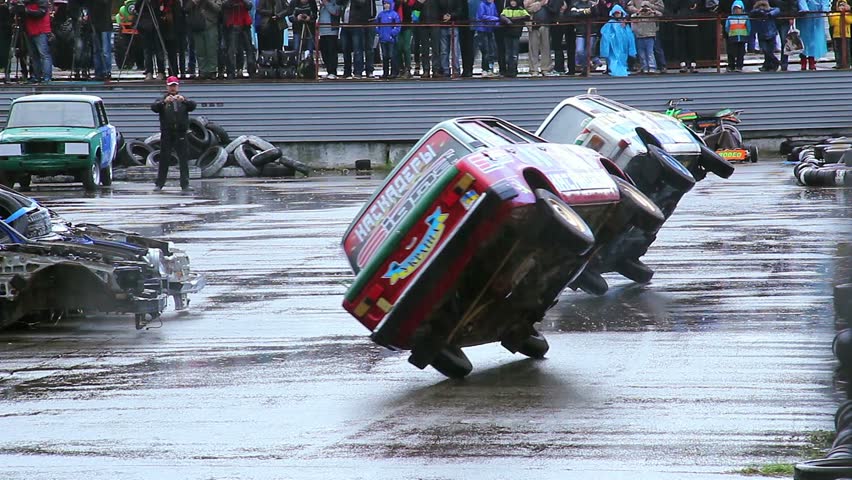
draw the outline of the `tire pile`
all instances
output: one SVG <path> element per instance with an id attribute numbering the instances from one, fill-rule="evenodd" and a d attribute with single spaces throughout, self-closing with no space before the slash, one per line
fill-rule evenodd
<path id="1" fill-rule="evenodd" d="M 250 176 L 279 177 L 293 177 L 298 172 L 306 175 L 310 175 L 310 168 L 303 163 L 284 156 L 280 149 L 259 137 L 252 135 L 242 135 L 232 140 L 221 126 L 203 117 L 190 117 L 190 130 L 187 135 L 188 151 L 191 166 L 197 166 L 200 170 L 202 178 Z M 155 133 L 143 141 L 131 140 L 125 141 L 116 158 L 116 166 L 157 166 L 160 161 L 160 133 Z M 178 157 L 174 153 L 171 159 L 171 165 L 177 165 Z"/>
<path id="2" fill-rule="evenodd" d="M 794 476 L 795 480 L 821 480 L 847 478 L 852 477 L 852 399 L 848 399 L 839 406 L 834 416 L 836 436 L 831 448 L 824 458 L 802 462 L 795 465 Z M 852 329 L 848 328 L 852 318 L 852 283 L 843 283 L 834 287 L 834 303 L 836 319 L 836 324 L 843 329 L 835 336 L 832 347 L 833 352 L 840 364 L 838 371 L 840 376 L 845 377 L 847 398 L 852 397 Z M 840 282 L 852 282 L 852 272 L 848 272 L 845 279 L 841 278 Z M 846 244 L 844 249 L 848 252 L 852 251 L 852 245 Z"/>
<path id="3" fill-rule="evenodd" d="M 800 184 L 805 186 L 852 187 L 852 138 L 842 137 L 833 138 L 802 140 L 787 140 L 781 143 L 780 153 L 787 155 L 787 160 L 796 163 L 793 172 L 795 177 Z"/>

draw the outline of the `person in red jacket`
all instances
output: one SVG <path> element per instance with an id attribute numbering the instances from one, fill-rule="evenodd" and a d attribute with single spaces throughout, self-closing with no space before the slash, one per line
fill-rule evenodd
<path id="1" fill-rule="evenodd" d="M 30 40 L 30 55 L 32 67 L 30 81 L 34 83 L 47 82 L 52 81 L 52 59 L 48 43 L 48 36 L 51 32 L 48 0 L 27 0 L 25 4 L 26 15 L 25 20 L 25 30 Z"/>
<path id="2" fill-rule="evenodd" d="M 226 0 L 223 6 L 225 33 L 228 39 L 227 71 L 229 79 L 234 79 L 236 75 L 237 51 L 244 52 L 244 57 L 246 61 L 250 78 L 254 77 L 256 72 L 256 57 L 251 38 L 251 31 L 252 19 L 249 12 L 252 5 L 252 0 Z"/>

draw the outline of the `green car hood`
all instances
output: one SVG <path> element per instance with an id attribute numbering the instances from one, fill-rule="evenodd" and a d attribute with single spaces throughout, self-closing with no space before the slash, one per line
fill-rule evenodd
<path id="1" fill-rule="evenodd" d="M 18 143 L 28 141 L 40 141 L 87 142 L 98 133 L 96 129 L 92 128 L 72 127 L 24 127 L 20 128 L 9 128 L 0 132 L 0 143 Z"/>

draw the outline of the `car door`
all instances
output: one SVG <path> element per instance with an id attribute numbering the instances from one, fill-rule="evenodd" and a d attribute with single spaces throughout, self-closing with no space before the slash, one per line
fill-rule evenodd
<path id="1" fill-rule="evenodd" d="M 96 116 L 98 123 L 98 128 L 101 145 L 101 168 L 105 167 L 113 162 L 117 148 L 117 133 L 115 127 L 109 124 L 103 102 L 99 101 L 95 103 Z"/>

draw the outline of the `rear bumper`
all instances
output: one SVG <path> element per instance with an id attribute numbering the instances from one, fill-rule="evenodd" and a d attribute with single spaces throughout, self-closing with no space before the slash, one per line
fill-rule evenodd
<path id="1" fill-rule="evenodd" d="M 185 281 L 169 281 L 169 295 L 195 293 L 201 291 L 206 285 L 206 278 L 203 274 L 191 273 Z"/>

